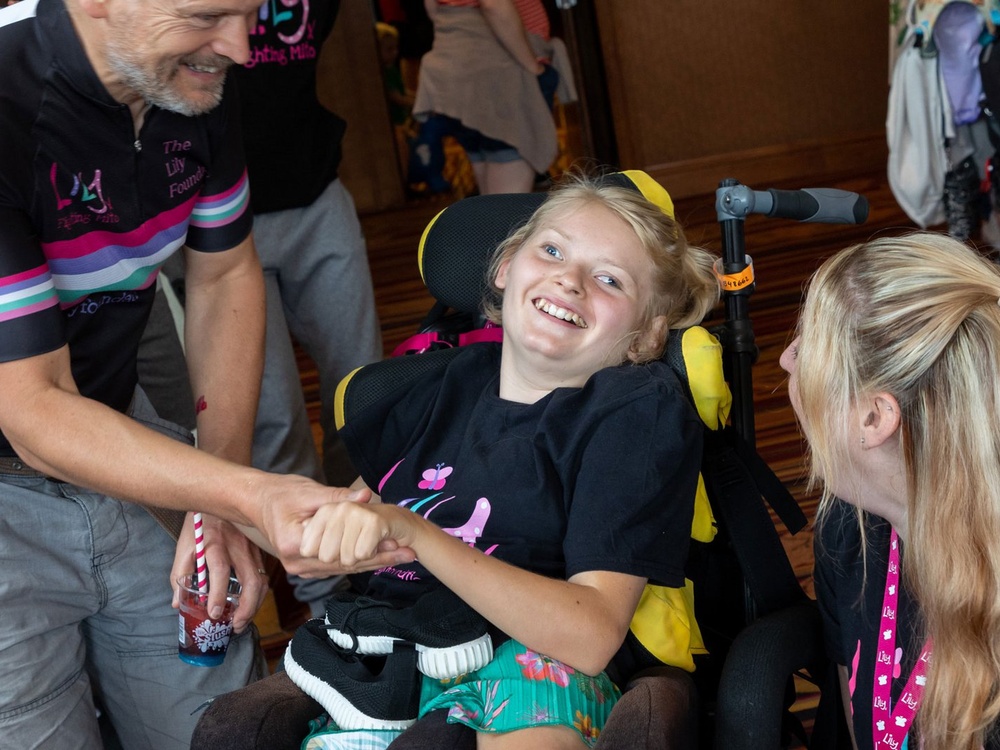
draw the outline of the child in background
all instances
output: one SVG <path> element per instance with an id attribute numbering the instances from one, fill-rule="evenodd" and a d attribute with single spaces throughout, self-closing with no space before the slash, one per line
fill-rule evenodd
<path id="1" fill-rule="evenodd" d="M 390 107 L 390 119 L 394 126 L 405 126 L 411 119 L 414 96 L 414 92 L 406 90 L 399 62 L 399 31 L 388 23 L 376 22 L 379 53 L 385 90 Z"/>
<path id="2" fill-rule="evenodd" d="M 449 721 L 475 728 L 481 748 L 578 748 L 593 745 L 620 693 L 603 672 L 621 645 L 646 581 L 682 587 L 702 445 L 702 425 L 671 368 L 659 359 L 670 330 L 699 323 L 719 298 L 710 254 L 687 244 L 667 193 L 657 184 L 643 186 L 651 200 L 632 188 L 574 176 L 554 190 L 529 221 L 498 249 L 489 272 L 494 294 L 486 313 L 504 328 L 504 342 L 465 346 L 447 365 L 419 380 L 393 403 L 376 405 L 341 431 L 364 484 L 380 494 L 367 503 L 346 503 L 322 509 L 306 526 L 302 552 L 351 571 L 373 570 L 379 551 L 407 552 L 414 562 L 375 570 L 364 598 L 336 596 L 327 605 L 327 623 L 311 620 L 294 637 L 286 661 L 290 677 L 325 705 L 345 699 L 342 690 L 332 697 L 306 673 L 314 671 L 300 658 L 310 638 L 345 637 L 357 648 L 367 634 L 342 623 L 364 621 L 375 601 L 397 612 L 450 592 L 487 620 L 496 650 L 490 663 L 457 679 L 422 678 L 419 714 L 446 709 Z M 393 661 L 412 657 L 395 650 L 386 657 L 385 672 Z"/>
<path id="3" fill-rule="evenodd" d="M 418 175 L 411 175 L 412 146 L 417 134 L 417 125 L 411 116 L 415 93 L 406 89 L 399 61 L 399 31 L 392 25 L 382 22 L 376 22 L 376 29 L 379 55 L 382 68 L 383 84 L 396 143 L 396 147 L 401 173 L 406 179 L 407 184 L 412 185 L 415 181 L 419 182 Z"/>

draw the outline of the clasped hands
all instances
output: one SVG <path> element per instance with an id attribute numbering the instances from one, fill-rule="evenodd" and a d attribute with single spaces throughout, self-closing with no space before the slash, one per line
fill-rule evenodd
<path id="1" fill-rule="evenodd" d="M 411 563 L 417 557 L 413 545 L 417 532 L 426 527 L 438 528 L 407 509 L 385 504 L 359 481 L 353 488 L 326 487 L 301 477 L 285 476 L 282 480 L 263 489 L 260 520 L 244 530 L 266 550 L 278 558 L 288 573 L 308 578 L 317 578 L 375 570 L 383 567 Z"/>
<path id="2" fill-rule="evenodd" d="M 261 550 L 278 557 L 286 572 L 308 578 L 319 578 L 375 570 L 383 567 L 411 563 L 415 558 L 414 541 L 421 527 L 438 528 L 406 509 L 380 504 L 368 488 L 350 489 L 323 486 L 302 477 L 270 475 L 258 485 L 248 486 L 249 495 L 256 498 L 257 515 L 245 517 L 253 523 L 232 524 L 205 513 L 205 555 L 210 583 L 209 610 L 222 608 L 225 598 L 225 587 L 214 587 L 214 582 L 227 580 L 232 569 L 243 586 L 243 597 L 233 622 L 238 633 L 247 626 L 263 601 L 269 579 L 264 571 Z M 174 594 L 173 606 L 178 607 L 177 577 L 193 572 L 194 537 L 190 513 L 179 541 L 170 578 Z"/>
<path id="3" fill-rule="evenodd" d="M 415 545 L 422 529 L 430 523 L 406 508 L 369 501 L 371 497 L 370 489 L 357 490 L 351 501 L 329 503 L 321 507 L 304 524 L 299 552 L 301 557 L 313 560 L 318 564 L 332 568 L 340 573 L 353 573 L 369 571 L 392 565 L 406 564 L 416 560 Z"/>

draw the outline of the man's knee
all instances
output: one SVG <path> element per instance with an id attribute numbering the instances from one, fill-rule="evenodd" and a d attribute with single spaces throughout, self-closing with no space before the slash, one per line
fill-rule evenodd
<path id="1" fill-rule="evenodd" d="M 22 692 L 11 694 L 9 681 L 3 696 L 3 709 L 0 713 L 0 750 L 27 750 L 44 747 L 101 747 L 100 732 L 89 679 L 85 671 L 79 671 L 43 694 L 33 694 Z M 23 682 L 38 684 L 33 675 L 22 671 L 20 676 L 26 678 Z M 17 674 L 5 675 L 5 681 L 19 679 Z"/>

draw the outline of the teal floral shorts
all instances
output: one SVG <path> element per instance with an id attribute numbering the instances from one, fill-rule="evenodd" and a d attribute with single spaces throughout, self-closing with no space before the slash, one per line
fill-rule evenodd
<path id="1" fill-rule="evenodd" d="M 448 709 L 448 722 L 464 724 L 480 732 L 507 732 L 543 725 L 563 725 L 575 729 L 589 747 L 594 745 L 621 693 L 604 673 L 594 677 L 582 673 L 563 663 L 529 650 L 517 641 L 509 640 L 497 649 L 492 661 L 480 670 L 449 680 L 423 679 L 420 716 L 439 709 Z"/>

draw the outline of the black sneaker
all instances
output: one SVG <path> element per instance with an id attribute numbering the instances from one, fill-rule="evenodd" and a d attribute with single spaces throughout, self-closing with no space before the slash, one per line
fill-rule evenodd
<path id="1" fill-rule="evenodd" d="M 447 588 L 440 587 L 423 594 L 415 604 L 398 608 L 387 602 L 379 601 L 347 592 L 336 592 L 326 603 L 326 621 L 330 639 L 339 646 L 363 654 L 388 654 L 399 641 L 415 643 L 419 670 L 424 674 L 435 679 L 452 678 L 484 667 L 493 657 L 493 646 L 485 619 Z"/>
<path id="2" fill-rule="evenodd" d="M 397 643 L 390 654 L 380 657 L 362 657 L 338 647 L 325 636 L 326 627 L 322 620 L 313 618 L 298 628 L 287 648 L 284 660 L 284 668 L 292 682 L 323 706 L 330 718 L 342 729 L 373 729 L 400 730 L 411 726 L 418 719 L 421 678 L 417 668 L 417 654 L 413 644 Z"/>

